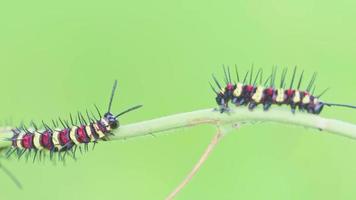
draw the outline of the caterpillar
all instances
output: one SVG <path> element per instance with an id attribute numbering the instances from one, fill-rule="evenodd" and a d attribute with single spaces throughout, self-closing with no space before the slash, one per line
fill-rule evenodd
<path id="1" fill-rule="evenodd" d="M 100 140 L 107 140 L 113 133 L 112 131 L 120 127 L 119 117 L 127 113 L 142 107 L 142 105 L 137 105 L 127 109 L 116 115 L 111 113 L 111 108 L 117 86 L 117 80 L 115 80 L 110 97 L 107 112 L 102 116 L 97 106 L 95 106 L 99 116 L 98 120 L 93 114 L 91 118 L 87 110 L 87 121 L 82 114 L 78 112 L 78 118 L 79 124 L 74 123 L 72 115 L 70 117 L 71 124 L 66 121 L 58 118 L 62 128 L 52 128 L 42 121 L 43 127 L 44 129 L 40 131 L 34 123 L 32 123 L 34 130 L 30 130 L 23 126 L 19 128 L 12 129 L 13 135 L 12 137 L 7 139 L 13 144 L 11 146 L 5 154 L 7 158 L 16 152 L 18 159 L 27 152 L 27 157 L 32 152 L 34 152 L 34 157 L 34 162 L 39 151 L 40 159 L 43 151 L 49 151 L 51 159 L 53 158 L 53 154 L 57 152 L 59 160 L 63 159 L 68 152 L 73 153 L 71 154 L 75 159 L 75 154 L 77 147 L 81 150 L 81 146 L 82 144 L 87 151 L 89 143 L 94 143 L 94 145 Z M 54 127 L 58 127 L 59 123 L 54 121 L 53 120 Z M 63 156 L 60 155 L 63 151 Z"/>
<path id="2" fill-rule="evenodd" d="M 301 89 L 304 73 L 304 69 L 300 74 L 298 83 L 296 88 L 293 87 L 297 72 L 297 67 L 294 68 L 289 86 L 286 88 L 287 67 L 282 71 L 279 85 L 276 84 L 277 67 L 273 68 L 271 73 L 265 81 L 262 77 L 263 72 L 260 68 L 254 77 L 253 67 L 245 73 L 244 78 L 240 81 L 239 73 L 237 68 L 235 65 L 236 80 L 238 81 L 233 83 L 229 67 L 226 69 L 223 65 L 223 69 L 225 77 L 225 87 L 221 87 L 221 85 L 213 73 L 212 78 L 219 90 L 217 90 L 210 82 L 210 85 L 216 96 L 215 100 L 219 107 L 221 113 L 229 110 L 228 105 L 230 102 L 236 106 L 247 106 L 249 110 L 254 110 L 258 105 L 262 105 L 265 111 L 269 110 L 272 105 L 289 105 L 293 114 L 297 109 L 316 115 L 320 114 L 325 106 L 336 106 L 356 109 L 356 106 L 345 104 L 329 103 L 320 100 L 320 97 L 327 92 L 329 88 L 327 88 L 318 95 L 314 95 L 316 86 L 315 87 L 315 82 L 317 75 L 316 73 L 313 74 L 305 90 Z M 258 81 L 260 85 L 256 85 Z"/>

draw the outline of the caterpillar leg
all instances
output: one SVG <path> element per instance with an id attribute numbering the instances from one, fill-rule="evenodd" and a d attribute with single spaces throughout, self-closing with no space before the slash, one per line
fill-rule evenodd
<path id="1" fill-rule="evenodd" d="M 220 96 L 218 96 L 217 98 L 216 96 L 216 101 L 219 107 L 219 110 L 221 113 L 229 111 L 228 105 L 228 101 L 224 98 Z"/>
<path id="2" fill-rule="evenodd" d="M 220 113 L 229 112 L 230 112 L 230 109 L 227 104 L 223 104 L 225 105 L 219 105 L 219 109 Z"/>
<path id="3" fill-rule="evenodd" d="M 228 107 L 224 106 L 219 106 L 218 108 L 214 108 L 213 111 L 217 111 L 221 113 L 227 113 L 231 111 L 232 110 Z"/>
<path id="4" fill-rule="evenodd" d="M 293 103 L 289 106 L 291 107 L 291 111 L 294 115 L 297 107 L 297 105 Z"/>
<path id="5" fill-rule="evenodd" d="M 248 108 L 251 112 L 257 105 L 257 103 L 255 102 L 251 102 L 250 104 L 249 102 Z"/>
<path id="6" fill-rule="evenodd" d="M 265 102 L 263 105 L 263 109 L 264 111 L 268 111 L 272 104 L 271 102 Z"/>
<path id="7" fill-rule="evenodd" d="M 237 97 L 233 97 L 231 100 L 232 104 L 236 104 L 239 100 Z"/>
<path id="8" fill-rule="evenodd" d="M 242 98 L 236 102 L 235 104 L 236 106 L 245 105 L 243 104 L 247 103 L 244 98 Z"/>
<path id="9" fill-rule="evenodd" d="M 298 105 L 299 111 L 304 112 L 305 110 L 304 106 L 303 105 L 299 105 L 299 107 Z"/>

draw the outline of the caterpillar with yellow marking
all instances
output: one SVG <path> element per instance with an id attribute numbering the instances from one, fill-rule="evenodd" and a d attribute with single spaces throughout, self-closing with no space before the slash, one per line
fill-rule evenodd
<path id="1" fill-rule="evenodd" d="M 315 82 L 317 74 L 313 74 L 306 89 L 302 90 L 300 89 L 303 78 L 304 71 L 301 72 L 297 87 L 293 88 L 295 78 L 297 71 L 297 67 L 294 68 L 289 88 L 286 89 L 286 83 L 287 69 L 284 69 L 281 74 L 280 83 L 277 87 L 275 83 L 276 81 L 277 68 L 273 68 L 271 75 L 267 79 L 263 81 L 262 74 L 262 69 L 259 69 L 255 76 L 253 74 L 253 67 L 245 74 L 244 79 L 240 82 L 239 74 L 236 65 L 235 68 L 237 82 L 232 83 L 230 68 L 223 67 L 225 78 L 225 87 L 221 87 L 221 85 L 215 76 L 212 75 L 214 81 L 219 90 L 217 91 L 215 87 L 210 83 L 212 89 L 216 95 L 215 99 L 222 113 L 229 110 L 228 106 L 229 102 L 237 106 L 248 106 L 249 109 L 252 110 L 259 105 L 263 105 L 263 109 L 266 111 L 273 105 L 289 105 L 293 114 L 297 109 L 313 114 L 320 114 L 324 107 L 325 106 L 333 106 L 346 107 L 355 109 L 356 106 L 344 104 L 329 103 L 320 100 L 320 98 L 328 89 L 328 88 L 318 95 L 314 95 L 315 89 Z M 260 85 L 256 85 L 258 81 Z M 247 80 L 249 75 L 249 82 Z"/>
<path id="2" fill-rule="evenodd" d="M 118 128 L 120 124 L 118 118 L 124 114 L 139 108 L 143 105 L 138 105 L 130 108 L 116 115 L 111 113 L 111 107 L 117 86 L 117 81 L 115 80 L 112 90 L 109 103 L 108 110 L 102 117 L 99 110 L 96 106 L 100 119 L 96 119 L 89 116 L 87 111 L 87 116 L 88 124 L 87 122 L 82 114 L 78 113 L 78 117 L 79 125 L 76 126 L 71 115 L 71 125 L 66 121 L 59 119 L 60 123 L 64 127 L 60 129 L 50 128 L 47 124 L 43 123 L 44 130 L 39 131 L 35 124 L 33 123 L 34 130 L 31 131 L 24 127 L 13 129 L 13 136 L 7 140 L 13 143 L 6 153 L 7 158 L 8 157 L 16 152 L 19 159 L 26 151 L 28 156 L 32 151 L 35 154 L 33 160 L 35 161 L 38 151 L 41 159 L 42 151 L 49 151 L 52 159 L 54 151 L 59 153 L 58 159 L 63 159 L 67 152 L 71 152 L 73 157 L 78 145 L 81 150 L 81 144 L 87 149 L 89 143 L 97 143 L 98 140 L 106 140 L 111 135 L 113 130 Z M 57 123 L 53 121 L 54 126 L 58 128 L 58 121 Z M 64 152 L 63 157 L 60 156 L 60 152 Z"/>

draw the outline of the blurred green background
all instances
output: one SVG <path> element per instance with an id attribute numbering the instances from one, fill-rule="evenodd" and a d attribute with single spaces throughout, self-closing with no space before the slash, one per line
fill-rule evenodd
<path id="1" fill-rule="evenodd" d="M 106 108 L 113 80 L 119 79 L 119 94 L 112 107 L 116 113 L 136 103 L 143 103 L 145 108 L 122 117 L 121 122 L 125 124 L 171 114 L 215 106 L 214 96 L 208 84 L 212 72 L 222 76 L 221 65 L 238 65 L 243 70 L 247 70 L 252 63 L 269 71 L 273 65 L 292 68 L 296 65 L 306 70 L 308 75 L 315 71 L 319 73 L 317 84 L 320 90 L 330 85 L 331 89 L 324 97 L 325 101 L 356 104 L 355 84 L 356 50 L 355 1 L 341 0 L 337 2 L 317 0 L 289 1 L 276 0 L 266 1 L 189 1 L 185 0 L 165 1 L 161 0 L 143 1 L 54 1 L 35 0 L 31 1 L 0 1 L 0 8 L 0 99 L 1 121 L 12 120 L 14 125 L 22 122 L 50 120 L 59 116 L 67 118 L 69 112 L 83 111 L 87 108 L 93 109 L 93 103 L 97 103 L 102 109 Z M 191 183 L 179 194 L 178 199 L 356 199 L 356 141 L 314 130 L 271 123 L 262 123 L 246 127 L 227 136 L 219 145 Z M 66 166 L 49 162 L 33 164 L 15 160 L 0 160 L 20 178 L 25 190 L 19 191 L 4 173 L 0 171 L 0 199 L 50 199 L 54 200 L 73 199 L 83 200 L 98 199 L 163 199 L 176 187 L 194 165 L 214 134 L 214 127 L 203 126 L 175 131 L 171 134 L 162 134 L 158 137 L 143 137 L 123 141 L 103 142 L 76 162 L 68 161 Z M 356 122 L 356 111 L 338 108 L 326 109 L 321 115 Z"/>

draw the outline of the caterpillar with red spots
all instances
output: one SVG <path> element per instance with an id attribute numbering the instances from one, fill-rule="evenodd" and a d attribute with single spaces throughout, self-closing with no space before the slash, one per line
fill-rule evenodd
<path id="1" fill-rule="evenodd" d="M 262 77 L 262 69 L 259 69 L 255 76 L 253 73 L 253 67 L 245 73 L 243 80 L 240 81 L 239 73 L 237 68 L 235 65 L 236 78 L 237 82 L 233 82 L 231 78 L 230 68 L 223 67 L 225 78 L 225 87 L 221 87 L 221 85 L 215 76 L 212 75 L 214 81 L 219 90 L 218 90 L 210 83 L 212 89 L 216 95 L 215 99 L 222 113 L 229 110 L 228 105 L 230 102 L 236 106 L 247 106 L 251 111 L 259 105 L 262 105 L 264 110 L 267 111 L 273 105 L 289 105 L 294 114 L 297 108 L 301 111 L 306 111 L 309 113 L 319 115 L 325 106 L 336 106 L 356 109 L 356 106 L 344 104 L 329 103 L 320 100 L 320 98 L 328 89 L 326 89 L 318 95 L 314 95 L 315 91 L 315 82 L 317 74 L 313 74 L 305 90 L 301 90 L 302 81 L 303 79 L 304 71 L 300 72 L 299 80 L 296 88 L 293 87 L 297 72 L 297 67 L 295 67 L 293 71 L 289 88 L 286 88 L 286 82 L 287 70 L 286 68 L 282 71 L 279 86 L 275 84 L 276 80 L 277 68 L 273 68 L 271 75 L 264 81 Z M 256 85 L 258 81 L 260 85 Z"/>
<path id="2" fill-rule="evenodd" d="M 117 81 L 115 80 L 112 90 L 107 112 L 102 116 L 99 110 L 95 105 L 95 107 L 99 115 L 99 120 L 93 114 L 91 118 L 87 110 L 87 121 L 82 114 L 78 113 L 78 118 L 79 124 L 73 123 L 73 117 L 70 116 L 71 125 L 66 121 L 58 118 L 62 128 L 50 128 L 46 123 L 42 122 L 44 129 L 40 131 L 33 122 L 32 125 L 34 130 L 30 130 L 23 126 L 20 128 L 16 128 L 12 130 L 13 136 L 7 140 L 12 141 L 12 144 L 5 155 L 8 157 L 16 152 L 18 159 L 27 152 L 27 156 L 33 152 L 34 152 L 34 156 L 33 160 L 35 161 L 38 151 L 41 159 L 43 151 L 49 151 L 51 159 L 56 151 L 57 151 L 59 160 L 64 158 L 69 151 L 75 159 L 75 153 L 78 146 L 81 151 L 82 144 L 87 151 L 89 143 L 94 143 L 94 145 L 100 140 L 106 140 L 113 134 L 113 130 L 119 128 L 119 120 L 118 118 L 124 114 L 139 108 L 143 105 L 138 105 L 130 108 L 116 115 L 111 113 L 111 108 L 114 96 L 117 86 Z M 60 126 L 58 122 L 53 121 L 54 127 Z M 63 151 L 63 156 L 60 155 Z"/>

